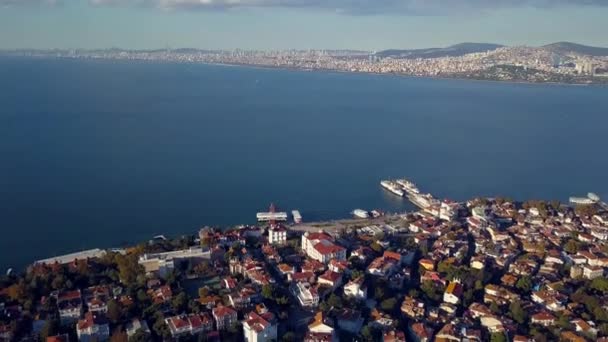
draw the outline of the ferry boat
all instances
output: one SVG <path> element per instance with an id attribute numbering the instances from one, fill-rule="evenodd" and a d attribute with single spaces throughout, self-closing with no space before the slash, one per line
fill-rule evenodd
<path id="1" fill-rule="evenodd" d="M 355 217 L 360 218 L 364 218 L 362 219 L 369 218 L 369 214 L 368 211 L 360 209 L 355 209 L 352 213 Z"/>
<path id="2" fill-rule="evenodd" d="M 416 184 L 406 179 L 398 179 L 400 180 L 396 180 L 396 183 L 402 187 L 403 187 L 403 189 L 409 193 L 413 193 L 417 194 L 419 193 L 419 189 L 417 188 Z"/>
<path id="3" fill-rule="evenodd" d="M 409 197 L 408 198 L 412 203 L 421 208 L 424 209 L 428 208 L 440 202 L 436 199 L 430 194 L 411 194 L 407 196 Z"/>
<path id="4" fill-rule="evenodd" d="M 402 197 L 406 194 L 405 193 L 399 186 L 399 185 L 394 182 L 386 180 L 382 180 L 384 181 L 381 181 L 381 186 L 392 193 L 398 196 Z"/>

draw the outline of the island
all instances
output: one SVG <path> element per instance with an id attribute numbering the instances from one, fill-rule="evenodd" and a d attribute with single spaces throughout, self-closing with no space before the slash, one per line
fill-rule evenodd
<path id="1" fill-rule="evenodd" d="M 541 200 L 516 201 L 503 197 L 481 197 L 462 202 L 443 200 L 424 192 L 407 179 L 381 181 L 381 188 L 416 205 L 418 209 L 402 213 L 374 212 L 349 219 L 324 222 L 307 222 L 300 211 L 293 211 L 294 223 L 274 206 L 257 216 L 260 223 L 229 228 L 205 227 L 189 235 L 171 238 L 161 235 L 140 244 L 120 249 L 97 249 L 35 261 L 24 270 L 0 277 L 0 340 L 79 341 L 511 341 L 608 341 L 608 207 L 596 194 L 572 198 L 570 203 Z"/>

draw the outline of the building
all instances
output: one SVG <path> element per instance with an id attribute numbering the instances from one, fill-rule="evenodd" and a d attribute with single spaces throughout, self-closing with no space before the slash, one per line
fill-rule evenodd
<path id="1" fill-rule="evenodd" d="M 307 282 L 294 282 L 290 287 L 291 291 L 298 300 L 301 306 L 306 307 L 316 307 L 319 303 L 319 298 L 317 289 Z"/>
<path id="2" fill-rule="evenodd" d="M 359 278 L 349 281 L 344 287 L 344 295 L 349 298 L 352 298 L 360 300 L 365 300 L 367 297 L 367 288 L 364 282 L 364 277 L 360 276 Z"/>
<path id="3" fill-rule="evenodd" d="M 87 288 L 83 292 L 84 300 L 87 306 L 89 311 L 100 313 L 105 313 L 107 310 L 107 302 L 111 297 L 110 288 L 107 286 L 95 286 Z"/>
<path id="4" fill-rule="evenodd" d="M 61 323 L 65 325 L 68 324 L 72 324 L 80 319 L 83 311 L 83 303 L 81 293 L 79 289 L 74 291 L 69 291 L 61 292 L 55 295 L 60 316 Z"/>
<path id="5" fill-rule="evenodd" d="M 268 312 L 261 314 L 255 312 L 251 312 L 245 316 L 245 320 L 243 322 L 243 326 L 244 340 L 247 342 L 264 342 L 277 340 L 277 326 L 274 320 L 274 316 L 272 313 Z"/>
<path id="6" fill-rule="evenodd" d="M 147 274 L 157 274 L 162 277 L 164 277 L 171 273 L 175 268 L 177 263 L 184 261 L 188 261 L 196 263 L 205 259 L 210 259 L 211 255 L 209 251 L 206 251 L 202 248 L 192 247 L 188 249 L 161 253 L 151 253 L 140 256 L 138 263 L 143 266 Z"/>
<path id="7" fill-rule="evenodd" d="M 211 317 L 208 313 L 203 313 L 201 314 L 195 314 L 174 316 L 164 319 L 171 333 L 172 337 L 176 339 L 181 336 L 190 335 L 196 335 L 205 332 L 213 331 L 213 321 Z"/>
<path id="8" fill-rule="evenodd" d="M 320 341 L 336 341 L 335 331 L 331 322 L 328 318 L 324 316 L 322 312 L 318 312 L 315 316 L 313 321 L 309 324 L 307 333 L 305 337 L 305 341 L 315 342 Z"/>
<path id="9" fill-rule="evenodd" d="M 213 317 L 215 321 L 218 330 L 224 330 L 229 328 L 232 324 L 237 322 L 237 311 L 230 307 L 226 306 L 218 306 L 212 310 Z"/>
<path id="10" fill-rule="evenodd" d="M 458 304 L 462 295 L 463 290 L 462 286 L 458 280 L 454 280 L 449 284 L 444 293 L 444 294 L 443 298 L 444 302 L 456 305 Z"/>
<path id="11" fill-rule="evenodd" d="M 602 267 L 596 266 L 587 266 L 587 265 L 583 267 L 583 277 L 589 279 L 594 279 L 600 277 L 604 275 L 604 270 Z"/>
<path id="12" fill-rule="evenodd" d="M 109 340 L 110 334 L 109 324 L 106 318 L 100 314 L 98 314 L 91 312 L 86 312 L 84 319 L 78 321 L 76 328 L 76 330 L 79 341 L 83 342 L 94 341 L 105 341 Z"/>
<path id="13" fill-rule="evenodd" d="M 145 320 L 142 320 L 135 318 L 127 324 L 125 329 L 128 337 L 132 337 L 134 335 L 139 331 L 143 331 L 145 333 L 149 334 L 150 330 Z"/>
<path id="14" fill-rule="evenodd" d="M 333 259 L 342 260 L 346 260 L 346 249 L 336 244 L 331 236 L 321 231 L 322 232 L 312 233 L 306 232 L 302 237 L 302 242 L 301 247 L 305 254 L 315 260 L 326 263 Z"/>
<path id="15" fill-rule="evenodd" d="M 425 314 L 425 303 L 409 296 L 406 296 L 401 306 L 401 312 L 406 316 L 413 319 L 423 318 Z"/>
<path id="16" fill-rule="evenodd" d="M 275 244 L 282 245 L 286 243 L 287 239 L 287 230 L 283 227 L 279 225 L 273 225 L 275 226 L 271 226 L 268 230 L 268 242 L 271 244 Z"/>

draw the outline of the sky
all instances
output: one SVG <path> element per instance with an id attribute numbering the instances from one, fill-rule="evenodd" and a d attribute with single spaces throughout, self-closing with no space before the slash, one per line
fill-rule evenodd
<path id="1" fill-rule="evenodd" d="M 216 49 L 349 49 L 380 50 L 390 48 L 420 48 L 445 46 L 462 42 L 484 42 L 511 45 L 542 45 L 558 41 L 568 41 L 597 46 L 608 46 L 608 0 L 0 0 L 0 49 L 31 48 L 117 48 L 137 49 L 186 47 Z"/>

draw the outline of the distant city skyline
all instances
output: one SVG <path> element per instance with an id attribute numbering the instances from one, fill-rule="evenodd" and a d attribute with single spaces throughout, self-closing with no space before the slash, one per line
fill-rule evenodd
<path id="1" fill-rule="evenodd" d="M 145 0 L 0 0 L 0 49 L 31 48 L 124 48 L 131 49 L 176 48 L 183 47 L 217 49 L 351 49 L 380 50 L 392 48 L 420 48 L 448 46 L 459 42 L 483 42 L 510 45 L 542 45 L 559 41 L 567 41 L 596 46 L 608 46 L 605 34 L 608 30 L 608 2 L 583 0 L 455 0 L 451 1 L 439 0 L 366 0 L 362 1 L 342 0 Z"/>

